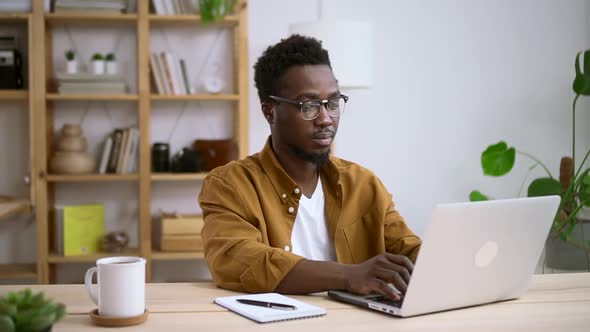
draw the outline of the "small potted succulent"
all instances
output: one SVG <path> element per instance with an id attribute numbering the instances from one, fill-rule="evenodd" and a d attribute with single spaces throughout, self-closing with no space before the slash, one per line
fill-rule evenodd
<path id="1" fill-rule="evenodd" d="M 92 70 L 93 74 L 104 74 L 105 70 L 105 63 L 103 55 L 99 53 L 94 53 L 91 59 L 92 65 Z"/>
<path id="2" fill-rule="evenodd" d="M 78 62 L 75 56 L 75 54 L 74 50 L 70 49 L 68 49 L 65 53 L 66 61 L 67 59 L 66 68 L 66 72 L 69 74 L 76 74 L 78 71 Z"/>
<path id="3" fill-rule="evenodd" d="M 60 303 L 54 303 L 52 300 L 45 298 L 43 291 L 35 294 L 28 288 L 17 292 L 9 292 L 0 298 L 0 331 L 7 332 L 18 332 L 22 331 L 33 332 L 47 332 L 51 331 L 53 324 L 65 316 L 65 306 Z"/>
<path id="4" fill-rule="evenodd" d="M 118 73 L 118 66 L 114 53 L 108 53 L 105 58 L 106 64 L 106 73 L 112 75 L 114 75 Z"/>

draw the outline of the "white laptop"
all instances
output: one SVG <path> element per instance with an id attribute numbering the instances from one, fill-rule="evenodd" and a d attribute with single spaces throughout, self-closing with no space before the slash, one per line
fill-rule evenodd
<path id="1" fill-rule="evenodd" d="M 329 291 L 327 295 L 337 300 L 351 303 L 396 316 L 405 317 L 464 307 L 518 298 L 526 291 L 537 264 L 560 203 L 560 196 L 538 197 L 436 205 L 420 250 L 407 291 L 402 301 L 394 302 L 375 294 L 363 296 L 341 291 Z"/>

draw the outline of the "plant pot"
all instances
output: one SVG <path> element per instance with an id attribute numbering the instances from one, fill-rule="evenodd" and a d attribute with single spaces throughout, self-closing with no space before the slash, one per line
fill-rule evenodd
<path id="1" fill-rule="evenodd" d="M 106 64 L 106 73 L 110 75 L 114 75 L 118 73 L 118 63 L 115 61 L 107 61 Z"/>
<path id="2" fill-rule="evenodd" d="M 71 60 L 73 61 L 67 61 L 66 68 L 66 72 L 69 74 L 76 74 L 78 71 L 78 62 L 75 60 Z"/>
<path id="3" fill-rule="evenodd" d="M 590 253 L 565 242 L 552 231 L 547 240 L 545 246 L 545 265 L 550 268 L 562 270 L 588 270 L 590 267 Z M 582 243 L 590 240 L 590 219 L 579 219 L 571 234 L 571 235 L 575 242 Z"/>
<path id="4" fill-rule="evenodd" d="M 93 60 L 92 63 L 92 73 L 95 74 L 101 75 L 105 73 L 105 61 L 103 60 Z"/>

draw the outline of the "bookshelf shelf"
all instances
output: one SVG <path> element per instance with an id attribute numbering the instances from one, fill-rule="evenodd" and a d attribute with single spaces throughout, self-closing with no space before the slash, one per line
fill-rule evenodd
<path id="1" fill-rule="evenodd" d="M 152 94 L 150 98 L 153 101 L 239 101 L 239 95 L 233 94 L 211 94 L 189 95 L 166 95 Z"/>
<path id="2" fill-rule="evenodd" d="M 77 24 L 94 25 L 107 23 L 136 24 L 138 18 L 137 14 L 123 14 L 109 13 L 105 14 L 87 13 L 47 13 L 45 16 L 46 21 L 50 24 L 62 24 L 66 23 L 71 24 Z"/>
<path id="3" fill-rule="evenodd" d="M 200 15 L 164 15 L 150 14 L 148 17 L 149 23 L 153 25 L 198 25 L 199 27 L 203 27 L 202 20 Z M 238 16 L 234 15 L 227 15 L 224 19 L 217 22 L 212 23 L 206 26 L 207 27 L 212 26 L 216 27 L 223 26 L 234 26 L 238 24 L 239 20 Z"/>
<path id="4" fill-rule="evenodd" d="M 34 279 L 37 277 L 36 270 L 36 264 L 0 264 L 0 279 Z"/>
<path id="5" fill-rule="evenodd" d="M 152 250 L 152 260 L 182 260 L 201 259 L 204 257 L 204 253 L 202 251 L 196 252 L 165 252 L 157 250 Z"/>
<path id="6" fill-rule="evenodd" d="M 204 172 L 200 173 L 151 173 L 151 181 L 183 181 L 198 180 L 202 180 L 206 177 L 208 173 Z"/>
<path id="7" fill-rule="evenodd" d="M 93 262 L 100 258 L 116 256 L 135 256 L 139 255 L 139 251 L 136 249 L 129 249 L 122 252 L 103 252 L 90 254 L 86 255 L 76 256 L 66 256 L 58 255 L 54 252 L 48 255 L 47 259 L 49 263 L 74 263 Z"/>
<path id="8" fill-rule="evenodd" d="M 58 101 L 89 101 L 87 100 L 96 101 L 136 101 L 139 99 L 137 94 L 111 94 L 107 95 L 91 94 L 68 94 L 48 93 L 46 96 L 47 100 Z"/>
<path id="9" fill-rule="evenodd" d="M 29 125 L 31 136 L 30 142 L 31 168 L 31 200 L 35 208 L 37 256 L 36 277 L 38 284 L 57 283 L 59 264 L 70 263 L 90 263 L 102 257 L 120 255 L 142 256 L 146 258 L 146 281 L 151 280 L 153 261 L 203 259 L 203 252 L 163 252 L 153 246 L 152 208 L 159 209 L 153 201 L 157 201 L 156 187 L 163 183 L 172 187 L 180 187 L 183 181 L 191 181 L 198 186 L 208 173 L 151 173 L 151 148 L 155 130 L 162 130 L 153 123 L 159 120 L 152 111 L 184 107 L 183 102 L 220 102 L 233 110 L 232 116 L 223 118 L 231 129 L 231 136 L 238 144 L 238 158 L 246 157 L 248 149 L 249 72 L 248 49 L 248 0 L 237 0 L 235 13 L 219 21 L 205 26 L 200 15 L 181 15 L 161 16 L 150 13 L 151 0 L 134 1 L 138 12 L 129 14 L 76 12 L 45 13 L 45 0 L 33 0 L 33 12 L 13 16 L 0 13 L 0 20 L 19 20 L 28 25 L 29 30 L 28 65 L 33 78 L 29 80 L 29 92 L 0 91 L 0 100 L 6 99 L 29 100 L 30 113 L 35 115 Z M 87 101 L 132 103 L 137 121 L 131 128 L 139 132 L 136 146 L 137 159 L 135 165 L 138 172 L 131 174 L 52 174 L 48 168 L 56 145 L 55 132 L 61 124 L 62 103 Z M 110 183 L 125 183 L 137 188 L 129 198 L 137 202 L 137 247 L 122 253 L 101 253 L 79 256 L 62 256 L 53 251 L 52 245 L 56 240 L 54 205 L 59 202 L 60 192 L 69 190 L 65 184 L 73 183 L 89 187 Z M 170 96 L 151 93 L 153 85 L 151 74 L 151 52 L 163 46 L 152 32 L 153 27 L 172 27 L 170 34 L 182 33 L 174 29 L 194 29 L 196 33 L 213 33 L 220 29 L 230 32 L 232 36 L 227 36 L 227 70 L 233 70 L 231 93 L 183 95 Z M 90 35 L 94 33 L 94 28 L 113 27 L 107 31 L 97 31 L 109 35 L 115 40 L 120 32 L 131 33 L 136 40 L 123 46 L 134 50 L 127 63 L 134 68 L 133 73 L 135 86 L 132 93 L 114 94 L 61 94 L 54 88 L 54 73 L 64 51 L 64 45 L 54 42 L 67 33 L 61 26 L 87 27 Z M 116 130 L 126 130 L 122 122 L 111 121 L 113 130 L 110 136 L 111 150 L 105 148 L 106 138 L 98 148 L 100 157 L 113 152 Z M 175 62 L 181 60 L 173 51 L 176 45 L 166 45 Z M 201 45 L 188 45 L 198 52 L 203 52 Z M 86 121 L 85 126 L 102 126 Z M 91 43 L 97 43 L 92 40 L 84 40 Z"/>
<path id="10" fill-rule="evenodd" d="M 0 22 L 3 23 L 25 23 L 31 16 L 30 14 L 26 13 L 0 13 Z"/>
<path id="11" fill-rule="evenodd" d="M 139 176 L 136 174 L 83 174 L 79 175 L 47 175 L 47 182 L 80 182 L 113 181 L 135 181 L 139 179 Z"/>
<path id="12" fill-rule="evenodd" d="M 29 94 L 27 90 L 0 90 L 0 100 L 4 101 L 9 100 L 25 100 L 28 98 Z"/>

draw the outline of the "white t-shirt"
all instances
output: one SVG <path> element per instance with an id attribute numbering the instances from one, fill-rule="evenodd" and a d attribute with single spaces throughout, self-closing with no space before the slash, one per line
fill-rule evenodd
<path id="1" fill-rule="evenodd" d="M 328 227 L 325 216 L 325 199 L 321 181 L 318 177 L 318 184 L 311 198 L 307 198 L 303 193 L 300 198 L 299 205 L 291 237 L 292 249 L 293 253 L 304 257 L 311 260 L 326 261 L 336 261 L 336 256 L 334 246 L 329 236 Z"/>

